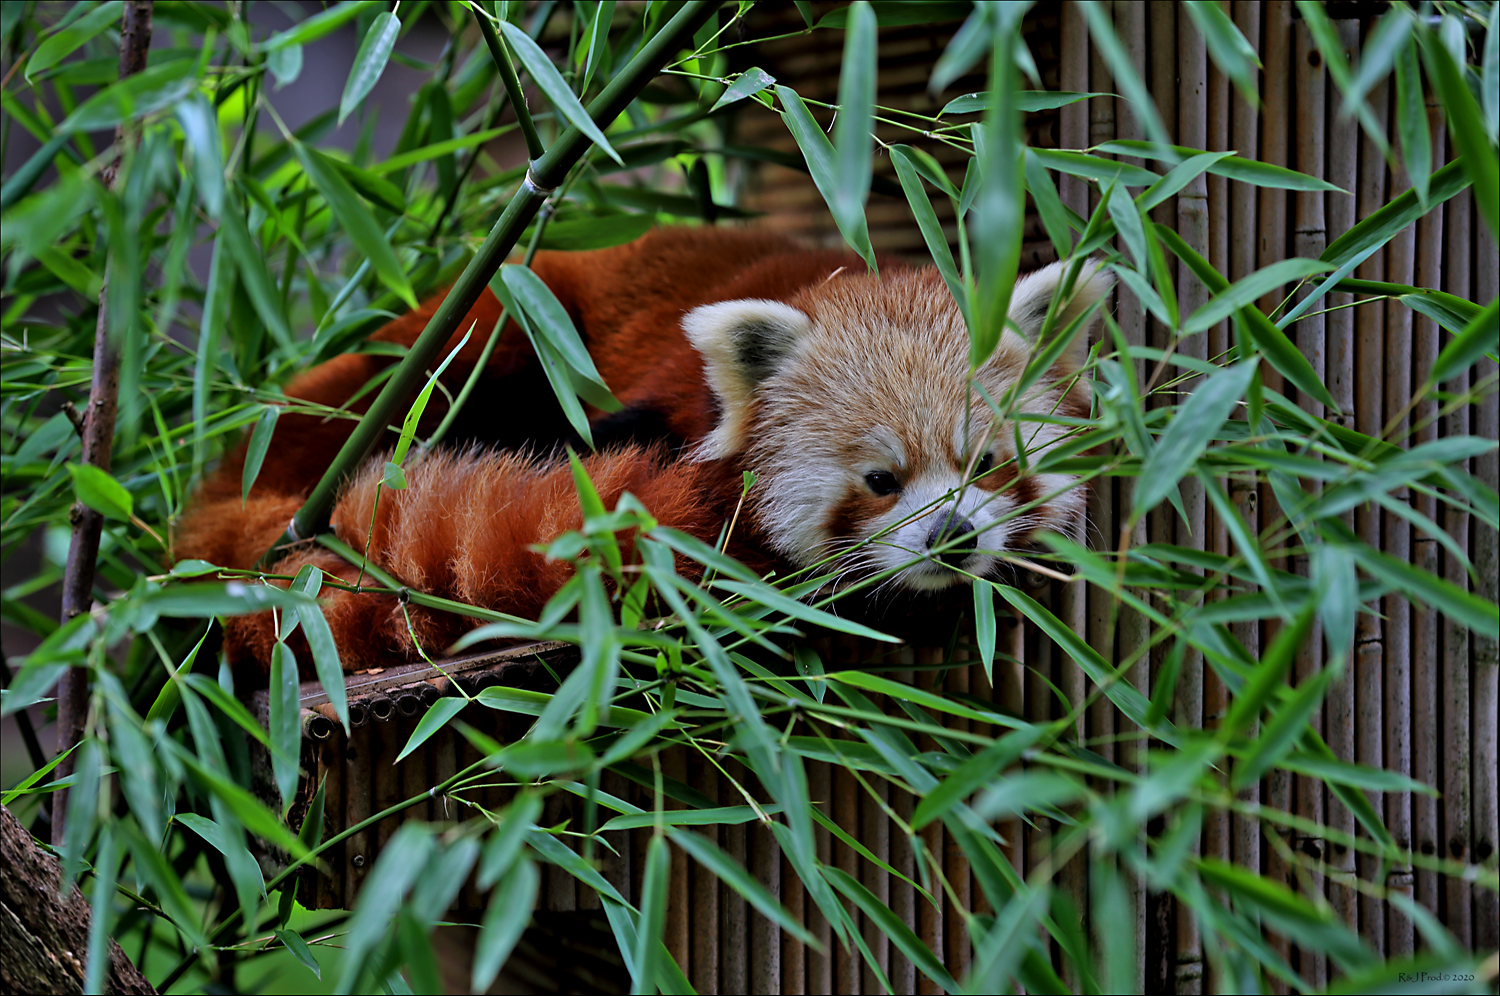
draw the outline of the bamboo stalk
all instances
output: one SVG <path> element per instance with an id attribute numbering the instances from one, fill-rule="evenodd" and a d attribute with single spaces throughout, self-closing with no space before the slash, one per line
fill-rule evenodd
<path id="1" fill-rule="evenodd" d="M 1290 167 L 1289 124 L 1293 107 L 1291 92 L 1295 77 L 1292 32 L 1292 5 L 1284 0 L 1272 0 L 1263 10 L 1264 45 L 1263 56 L 1265 82 L 1259 161 Z M 1287 197 L 1285 191 L 1259 188 L 1259 240 L 1257 264 L 1261 268 L 1285 258 L 1288 241 Z M 1286 772 L 1274 770 L 1267 776 L 1262 790 L 1264 802 L 1277 810 L 1292 809 L 1292 783 Z M 1291 870 L 1275 848 L 1265 850 L 1265 874 L 1275 882 L 1295 888 Z M 1271 948 L 1284 958 L 1291 954 L 1287 937 L 1274 932 L 1269 939 Z M 1262 485 L 1260 499 L 1263 521 L 1275 505 L 1270 487 Z M 1281 377 L 1262 364 L 1261 376 L 1267 388 L 1282 389 Z M 1280 289 L 1263 296 L 1259 305 L 1268 314 L 1280 303 Z M 1265 624 L 1263 639 L 1268 641 L 1273 637 L 1274 625 Z M 1281 983 L 1273 982 L 1273 992 L 1285 991 Z"/>
<path id="2" fill-rule="evenodd" d="M 1355 119 L 1337 112 L 1341 97 L 1330 89 L 1328 111 L 1327 180 L 1352 194 L 1330 194 L 1325 198 L 1326 225 L 1330 235 L 1343 234 L 1357 221 L 1353 192 L 1357 187 L 1359 137 Z M 1338 407 L 1334 420 L 1347 425 L 1354 415 L 1354 312 L 1346 307 L 1330 312 L 1325 319 L 1326 339 L 1325 382 Z M 1327 743 L 1340 760 L 1355 761 L 1355 689 L 1352 646 L 1326 648 L 1330 656 L 1345 655 L 1345 673 L 1331 686 L 1325 702 Z M 1348 927 L 1358 930 L 1357 891 L 1330 878 L 1328 893 L 1331 904 Z M 1358 57 L 1359 21 L 1343 18 L 1335 22 L 1345 59 L 1353 63 Z M 1326 799 L 1328 824 L 1340 833 L 1353 835 L 1356 824 L 1349 810 L 1331 796 Z M 1324 848 L 1329 867 L 1350 877 L 1356 872 L 1354 853 L 1343 844 Z M 1327 298 L 1330 309 L 1352 304 L 1353 294 L 1335 293 Z M 1352 511 L 1343 517 L 1351 532 L 1355 525 Z"/>
<path id="3" fill-rule="evenodd" d="M 1470 862 L 1492 862 L 1500 839 L 1500 807 L 1497 803 L 1497 780 L 1493 774 L 1500 766 L 1500 752 L 1497 748 L 1497 719 L 1500 715 L 1500 655 L 1495 634 L 1477 631 L 1472 634 L 1472 686 L 1471 713 L 1474 801 L 1474 844 Z M 1474 567 L 1479 581 L 1478 594 L 1494 603 L 1500 596 L 1497 574 L 1500 570 L 1496 531 L 1476 524 L 1472 541 Z M 1494 233 L 1483 223 L 1475 227 L 1474 300 L 1490 301 L 1496 298 L 1500 276 L 1496 271 L 1497 247 Z M 1492 951 L 1500 946 L 1500 894 L 1492 890 L 1474 889 L 1474 949 Z M 1490 439 L 1500 438 L 1500 396 L 1493 390 L 1474 408 L 1473 421 L 1475 435 Z M 1500 463 L 1494 450 L 1475 459 L 1475 475 L 1492 490 L 1500 486 Z M 1499 370 L 1495 361 L 1483 357 L 1473 370 L 1474 382 L 1494 384 Z"/>
<path id="4" fill-rule="evenodd" d="M 780 930 L 770 919 L 756 912 L 751 912 L 749 918 L 749 993 L 779 994 L 781 990 L 782 967 L 781 962 Z M 769 827 L 757 821 L 750 827 L 749 840 L 751 859 L 749 869 L 758 881 L 779 901 L 782 893 L 780 854 L 776 839 Z"/>
<path id="5" fill-rule="evenodd" d="M 1138 77 L 1145 79 L 1146 41 L 1146 5 L 1132 0 L 1120 0 L 1113 5 L 1116 33 L 1129 58 Z M 1146 320 L 1138 298 L 1120 288 L 1117 292 L 1117 308 L 1122 335 L 1130 346 L 1145 345 L 1147 336 Z M 1123 608 L 1119 614 L 1118 641 L 1120 660 L 1129 659 L 1149 641 L 1149 622 L 1141 613 Z M 1134 916 L 1135 950 L 1145 955 L 1148 938 L 1147 894 L 1142 877 L 1127 873 L 1125 879 Z M 1138 140 L 1145 137 L 1125 98 L 1115 98 L 1116 133 L 1120 139 Z M 1143 654 L 1130 669 L 1129 680 L 1142 693 L 1150 695 L 1150 658 Z M 1138 742 L 1132 740 L 1122 743 L 1122 763 L 1143 774 L 1144 751 Z M 1120 508 L 1130 508 L 1133 502 L 1134 480 L 1125 477 L 1118 484 Z M 1132 546 L 1145 545 L 1146 523 L 1138 522 L 1129 540 Z M 1138 960 L 1136 990 L 1144 991 L 1146 984 L 1144 961 Z M 1134 725 L 1121 718 L 1117 722 L 1122 736 L 1138 731 Z M 1134 372 L 1138 383 L 1142 382 L 1143 364 L 1136 360 Z M 1138 166 L 1139 160 L 1122 160 Z"/>
<path id="6" fill-rule="evenodd" d="M 1411 775 L 1411 603 L 1403 592 L 1384 598 L 1386 618 L 1384 676 L 1385 769 L 1401 774 Z M 1390 423 L 1403 410 L 1412 392 L 1412 311 L 1403 304 L 1392 299 L 1385 302 L 1385 354 L 1384 387 L 1385 417 L 1392 430 L 1388 440 L 1403 445 L 1411 424 L 1409 416 Z M 1416 230 L 1414 225 L 1396 234 L 1386 246 L 1386 280 L 1410 285 L 1415 277 Z M 1412 847 L 1411 793 L 1392 793 L 1384 795 L 1387 828 L 1402 850 Z M 1411 561 L 1411 530 L 1407 521 L 1387 511 L 1383 516 L 1383 552 L 1403 562 Z M 1414 924 L 1405 916 L 1392 907 L 1388 909 L 1388 954 L 1394 958 L 1414 952 Z M 1398 863 L 1389 873 L 1386 884 L 1391 891 L 1411 896 L 1413 886 L 1411 865 Z M 1393 166 L 1389 195 L 1393 197 L 1411 187 L 1406 175 Z M 1405 488 L 1390 493 L 1396 501 L 1409 502 L 1411 493 Z"/>
<path id="7" fill-rule="evenodd" d="M 1439 717 L 1438 704 L 1440 623 L 1437 612 L 1428 605 L 1412 607 L 1412 639 L 1411 758 L 1413 778 L 1431 787 L 1439 785 Z M 1416 285 L 1424 287 L 1442 287 L 1443 255 L 1443 212 L 1435 209 L 1417 221 Z M 1412 795 L 1413 848 L 1426 856 L 1436 853 L 1439 847 L 1438 800 L 1430 794 Z M 1431 318 L 1415 315 L 1413 325 L 1412 385 L 1425 382 L 1438 355 L 1440 330 Z M 1437 440 L 1438 401 L 1430 394 L 1415 406 L 1413 446 Z M 1433 170 L 1445 163 L 1446 137 L 1442 106 L 1431 97 L 1426 113 L 1432 138 Z M 1431 536 L 1414 534 L 1412 544 L 1413 563 L 1434 575 L 1441 575 L 1439 543 Z M 1418 902 L 1435 913 L 1439 907 L 1438 874 L 1428 869 L 1415 871 L 1415 895 Z M 1435 522 L 1438 516 L 1437 500 L 1430 492 L 1412 495 L 1415 508 Z"/>
<path id="8" fill-rule="evenodd" d="M 719 984 L 719 931 L 701 928 L 703 924 L 718 924 L 720 917 L 720 882 L 715 875 L 695 863 L 690 863 L 688 869 L 690 880 L 688 887 L 691 923 L 688 928 L 689 962 L 684 968 L 695 990 L 701 993 L 716 990 Z M 717 803 L 721 801 L 719 773 L 695 750 L 687 759 L 689 783 Z M 715 844 L 721 844 L 720 827 L 705 826 L 696 829 Z"/>
<path id="9" fill-rule="evenodd" d="M 1471 782 L 1475 772 L 1488 770 L 1475 766 L 1469 716 L 1472 687 L 1470 665 L 1472 640 L 1468 628 L 1445 616 L 1442 637 L 1440 702 L 1443 752 L 1442 761 L 1442 826 L 1439 841 L 1446 857 L 1455 860 L 1472 860 L 1474 794 Z M 1471 195 L 1465 193 L 1445 204 L 1443 288 L 1449 293 L 1470 299 L 1472 254 Z M 1444 892 L 1440 916 L 1461 947 L 1474 948 L 1473 886 L 1460 876 L 1446 876 L 1443 883 Z M 1445 504 L 1442 527 L 1466 555 L 1471 554 L 1470 517 Z M 1443 422 L 1443 435 L 1449 437 L 1469 435 L 1474 406 L 1457 406 Z M 1457 557 L 1445 555 L 1443 577 L 1461 589 L 1469 588 L 1469 574 Z M 1469 386 L 1468 376 L 1446 386 L 1460 391 Z M 1465 470 L 1476 470 L 1471 460 Z"/>
<path id="10" fill-rule="evenodd" d="M 277 548 L 323 531 L 341 482 L 367 457 L 425 377 L 425 373 L 475 302 L 551 191 L 560 185 L 592 143 L 578 128 L 570 127 L 528 170 L 528 180 L 512 198 L 490 232 L 410 350 L 294 518 Z M 604 130 L 624 110 L 682 43 L 719 8 L 718 0 L 690 0 L 652 37 L 588 107 L 591 118 Z"/>
<path id="11" fill-rule="evenodd" d="M 1321 56 L 1304 21 L 1298 20 L 1294 26 L 1295 104 L 1295 160 L 1299 171 L 1317 176 L 1325 174 L 1327 79 Z M 1293 208 L 1293 255 L 1300 258 L 1319 258 L 1328 243 L 1323 192 L 1297 192 Z M 1295 340 L 1320 380 L 1326 381 L 1326 327 L 1322 314 L 1308 314 L 1295 324 Z M 1316 621 L 1294 658 L 1293 674 L 1298 685 L 1314 678 L 1324 665 L 1320 623 Z M 1320 824 L 1324 821 L 1324 787 L 1320 779 L 1300 776 L 1293 781 L 1296 813 Z M 1321 989 L 1328 981 L 1327 955 L 1302 951 L 1301 976 L 1308 986 Z M 1299 847 L 1308 856 L 1326 857 L 1327 840 L 1303 835 Z M 1310 576 L 1309 557 L 1304 553 L 1291 558 L 1293 572 L 1303 577 Z M 1306 889 L 1319 896 L 1327 889 L 1323 874 L 1309 873 Z M 1324 405 L 1310 398 L 1298 397 L 1299 404 L 1316 418 L 1325 416 Z M 1314 712 L 1308 725 L 1321 736 L 1326 729 L 1321 712 Z M 1316 480 L 1305 484 L 1312 493 L 1320 489 Z"/>
<path id="12" fill-rule="evenodd" d="M 1253 189 L 1237 184 L 1230 188 L 1229 224 L 1238 236 L 1229 240 L 1229 274 L 1231 280 L 1238 280 L 1256 269 L 1256 248 L 1254 240 L 1245 236 L 1257 230 L 1257 197 Z M 1236 93 L 1231 96 L 1231 146 L 1242 156 L 1253 159 L 1258 156 L 1259 110 Z M 1261 867 L 1261 834 L 1258 821 L 1237 813 L 1232 820 L 1232 855 L 1235 862 L 1257 873 Z M 1236 27 L 1259 53 L 1261 47 L 1261 4 L 1256 0 L 1235 0 L 1233 16 Z M 1258 533 L 1258 488 L 1231 480 L 1228 492 L 1253 535 Z M 1231 632 L 1253 659 L 1258 659 L 1260 650 L 1260 627 L 1257 621 L 1231 623 Z M 1239 797 L 1244 801 L 1259 802 L 1260 786 L 1256 783 L 1243 790 Z"/>
<path id="13" fill-rule="evenodd" d="M 109 337 L 108 276 L 100 285 L 89 400 L 83 418 L 80 463 L 109 472 L 119 393 L 119 351 Z M 63 624 L 90 610 L 104 518 L 101 513 L 79 502 L 70 509 L 71 538 L 63 575 L 60 616 Z M 73 750 L 81 740 L 89 707 L 90 689 L 88 665 L 73 665 L 64 671 L 57 689 L 56 747 L 63 756 L 54 773 L 58 780 L 72 776 L 76 754 Z M 123 79 L 144 70 L 151 41 L 154 0 L 131 0 L 124 4 L 119 57 L 119 77 Z M 132 142 L 133 131 L 123 122 L 116 128 L 116 156 L 101 172 L 98 179 L 107 192 L 113 188 L 125 146 Z M 53 795 L 51 814 L 51 839 L 54 846 L 63 845 L 70 792 L 65 786 Z"/>
<path id="14" fill-rule="evenodd" d="M 1209 68 L 1205 41 L 1186 18 L 1179 18 L 1177 34 L 1178 88 L 1177 141 L 1191 148 L 1209 149 Z M 1209 192 L 1206 176 L 1202 173 L 1177 194 L 1177 231 L 1204 258 L 1213 256 L 1209 220 Z M 1203 948 L 1196 917 L 1179 908 L 1176 927 L 1177 962 L 1174 971 L 1177 993 L 1203 993 L 1204 963 Z M 1205 719 L 1205 671 L 1202 651 L 1189 647 L 1184 655 L 1177 694 L 1178 715 L 1188 727 L 1203 728 Z M 1190 475 L 1182 480 L 1180 491 L 1187 520 L 1174 523 L 1179 545 L 1208 549 L 1207 497 L 1200 481 Z M 1181 264 L 1177 284 L 1181 313 L 1189 315 L 1208 300 L 1208 289 Z M 1208 341 L 1205 335 L 1193 335 L 1180 340 L 1177 351 L 1187 359 L 1208 359 Z M 1185 383 L 1183 390 L 1192 392 L 1199 382 L 1197 377 Z M 1192 853 L 1201 853 L 1202 840 L 1193 842 Z M 1218 107 L 1222 121 L 1224 107 Z"/>
<path id="15" fill-rule="evenodd" d="M 1361 612 L 1356 620 L 1356 650 L 1352 662 L 1356 696 L 1356 759 L 1362 764 L 1380 768 L 1385 756 L 1383 723 L 1385 623 L 1378 614 Z M 1378 370 L 1384 366 L 1385 309 L 1380 304 L 1365 304 L 1355 311 L 1355 369 Z M 1356 192 L 1356 214 L 1364 218 L 1386 202 L 1385 160 L 1371 139 L 1362 137 L 1359 143 L 1358 185 Z M 1382 398 L 1378 383 L 1372 378 L 1358 378 L 1354 385 L 1354 415 L 1356 431 L 1374 436 L 1382 431 Z M 1358 904 L 1361 934 L 1379 958 L 1385 955 L 1386 937 L 1383 902 L 1368 894 L 1361 894 Z M 1381 541 L 1381 518 L 1378 510 L 1367 504 L 1355 508 L 1356 533 L 1362 542 L 1379 549 Z M 1368 102 L 1382 128 L 1388 116 L 1389 82 L 1381 81 L 1372 89 Z M 1384 255 L 1377 252 L 1357 268 L 1356 273 L 1361 279 L 1384 280 Z M 1356 867 L 1361 878 L 1372 881 L 1380 864 L 1368 855 L 1356 855 Z"/>
<path id="16" fill-rule="evenodd" d="M 1218 273 L 1229 273 L 1229 184 L 1226 178 L 1213 174 L 1206 176 L 1208 259 Z M 1205 143 L 1202 147 L 1209 150 L 1229 150 L 1232 115 L 1229 78 L 1211 62 L 1207 68 L 1207 105 Z M 1232 860 L 1231 820 L 1228 812 L 1213 807 L 1205 813 L 1202 847 L 1205 855 L 1224 862 Z M 1214 670 L 1205 667 L 1202 671 L 1202 720 L 1205 729 L 1218 727 L 1227 709 L 1227 688 Z M 1206 507 L 1203 540 L 1210 551 L 1226 556 L 1232 553 L 1227 527 L 1220 516 Z M 1211 359 L 1227 356 L 1231 341 L 1229 321 L 1224 320 L 1209 328 L 1205 335 L 1206 356 Z M 1206 959 L 1203 966 L 1203 981 L 1199 991 L 1220 992 L 1228 988 L 1218 960 Z M 1219 0 L 1226 15 L 1232 15 L 1230 0 Z"/>
<path id="17" fill-rule="evenodd" d="M 820 909 L 812 902 L 806 901 L 808 930 L 820 940 L 822 950 L 807 948 L 806 958 L 807 970 L 805 988 L 806 993 L 833 993 L 835 940 L 830 924 Z M 817 762 L 806 765 L 810 801 L 826 814 L 831 812 L 833 796 L 831 766 L 825 763 Z M 815 824 L 814 833 L 817 860 L 824 865 L 832 863 L 832 837 L 827 829 Z"/>

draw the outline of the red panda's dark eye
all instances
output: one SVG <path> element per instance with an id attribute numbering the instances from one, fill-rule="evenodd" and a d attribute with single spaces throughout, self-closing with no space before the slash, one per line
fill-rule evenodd
<path id="1" fill-rule="evenodd" d="M 886 496 L 901 491 L 901 486 L 894 474 L 888 471 L 873 471 L 865 475 L 865 481 L 873 493 L 879 496 Z"/>
<path id="2" fill-rule="evenodd" d="M 975 466 L 974 471 L 974 476 L 982 476 L 991 470 L 993 466 L 992 454 L 986 450 L 980 457 Z"/>

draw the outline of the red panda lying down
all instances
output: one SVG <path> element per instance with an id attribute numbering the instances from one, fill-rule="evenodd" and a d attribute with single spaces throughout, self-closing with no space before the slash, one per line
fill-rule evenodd
<path id="1" fill-rule="evenodd" d="M 850 253 L 806 250 L 768 232 L 663 227 L 626 246 L 584 253 L 539 253 L 532 268 L 566 308 L 624 410 L 613 414 L 588 409 L 597 450 L 582 459 L 607 507 L 629 490 L 663 523 L 713 543 L 740 499 L 744 469 L 757 475 L 729 551 L 756 569 L 804 567 L 833 558 L 823 569 L 861 576 L 898 569 L 893 584 L 912 591 L 944 588 L 997 568 L 995 552 L 1017 548 L 1041 528 L 1076 533 L 1083 523 L 1084 495 L 1069 475 L 1021 472 L 1015 427 L 995 424 L 992 412 L 967 383 L 969 342 L 961 316 L 937 271 L 883 259 L 877 279 Z M 570 435 L 529 342 L 509 324 L 455 428 L 486 445 L 442 450 L 407 466 L 408 489 L 381 494 L 369 547 L 371 559 L 413 589 L 533 619 L 571 573 L 570 563 L 550 561 L 533 549 L 582 522 L 570 472 L 556 449 Z M 175 554 L 245 570 L 274 543 L 353 427 L 349 419 L 283 415 L 248 502 L 241 503 L 243 445 L 205 482 L 179 529 Z M 325 611 L 347 671 L 414 656 L 413 633 L 427 652 L 440 651 L 475 623 L 452 615 L 324 587 Z M 369 400 L 349 403 L 391 358 L 349 353 L 294 378 L 285 391 L 290 398 L 361 412 Z M 1019 407 L 1045 417 L 1084 418 L 1091 404 L 1087 380 L 1076 376 L 1088 339 L 1083 332 Z M 332 528 L 349 546 L 365 549 L 381 468 L 378 458 L 348 484 L 332 515 Z M 1037 333 L 1064 270 L 1056 264 L 1019 279 L 1009 308 L 1012 321 L 1029 337 Z M 263 670 L 275 640 L 273 620 L 267 613 L 230 620 L 225 651 L 237 669 Z M 976 378 L 991 398 L 1000 399 L 1027 363 L 1030 343 L 1009 330 Z M 462 384 L 501 308 L 488 290 L 459 327 L 477 330 L 444 379 Z M 271 571 L 288 576 L 309 563 L 353 584 L 359 571 L 329 551 L 310 545 L 287 554 Z M 1060 330 L 1107 292 L 1109 280 L 1089 265 L 1056 325 Z M 1054 422 L 1020 422 L 1027 467 L 1068 431 Z M 375 340 L 411 345 L 439 302 L 435 300 L 377 332 Z M 435 426 L 445 403 L 435 395 L 426 420 Z"/>

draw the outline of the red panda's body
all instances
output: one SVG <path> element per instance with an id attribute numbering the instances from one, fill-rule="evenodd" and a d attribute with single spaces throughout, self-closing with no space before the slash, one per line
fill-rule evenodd
<path id="1" fill-rule="evenodd" d="M 1076 529 L 1082 508 L 1068 478 L 1017 472 L 1013 431 L 992 432 L 990 411 L 968 386 L 967 338 L 961 317 L 936 273 L 884 260 L 877 279 L 850 253 L 803 250 L 770 233 L 659 228 L 633 244 L 591 253 L 540 253 L 532 267 L 568 311 L 623 411 L 588 413 L 599 448 L 584 463 L 608 506 L 629 490 L 662 522 L 712 541 L 735 508 L 746 469 L 760 476 L 730 551 L 760 570 L 783 562 L 800 567 L 859 548 L 839 569 L 892 570 L 905 588 L 936 588 L 994 567 L 987 549 L 1006 549 L 1039 527 Z M 461 435 L 488 445 L 436 453 L 408 466 L 408 489 L 382 492 L 370 532 L 379 462 L 351 481 L 333 513 L 333 530 L 393 575 L 415 589 L 519 615 L 535 616 L 571 571 L 531 549 L 580 524 L 571 475 L 553 453 L 569 433 L 525 336 L 509 325 L 460 419 Z M 177 534 L 176 555 L 249 568 L 279 535 L 350 432 L 350 418 L 284 414 L 247 504 L 240 503 L 243 447 L 206 481 Z M 325 609 L 346 669 L 355 670 L 415 652 L 413 633 L 425 650 L 441 650 L 471 624 L 454 616 L 399 606 L 392 597 L 325 590 Z M 390 358 L 351 353 L 318 366 L 288 384 L 289 398 L 360 413 L 370 398 L 349 404 Z M 1088 387 L 1067 377 L 1077 365 L 1076 354 L 1043 379 L 1022 408 L 1049 418 L 1087 415 Z M 232 620 L 225 642 L 232 663 L 253 668 L 268 660 L 275 631 L 267 615 Z M 1019 328 L 1035 331 L 1059 277 L 1051 268 L 1018 284 L 1010 315 Z M 499 304 L 487 291 L 459 327 L 476 331 L 444 379 L 461 384 L 499 315 Z M 1028 343 L 1011 332 L 976 378 L 997 400 L 1025 364 Z M 290 553 L 272 571 L 289 575 L 308 562 L 352 582 L 358 571 L 326 550 L 312 547 Z M 375 339 L 408 345 L 419 335 L 437 301 L 384 327 Z M 1063 317 L 1082 312 L 1102 293 L 1106 283 L 1088 270 Z M 1053 425 L 1027 426 L 1031 458 L 1061 435 Z M 949 548 L 962 532 L 978 550 Z M 429 420 L 441 418 L 443 404 L 435 397 Z"/>

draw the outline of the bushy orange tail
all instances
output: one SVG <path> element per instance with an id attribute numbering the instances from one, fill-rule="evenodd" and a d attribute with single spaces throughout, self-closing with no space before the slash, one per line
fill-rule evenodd
<path id="1" fill-rule="evenodd" d="M 562 462 L 542 463 L 514 452 L 480 452 L 431 454 L 406 468 L 407 489 L 378 488 L 381 466 L 373 462 L 352 481 L 334 510 L 331 526 L 340 539 L 359 551 L 368 548 L 370 560 L 414 590 L 533 619 L 573 572 L 571 563 L 548 560 L 533 548 L 581 526 L 582 517 L 570 469 Z M 712 541 L 729 511 L 720 497 L 726 494 L 720 466 L 668 459 L 663 449 L 634 447 L 584 456 L 583 463 L 607 507 L 613 507 L 625 491 L 635 494 L 661 523 Z M 394 596 L 349 592 L 325 586 L 321 599 L 346 671 L 418 658 L 418 646 L 435 657 L 478 621 L 413 605 L 402 607 Z M 237 669 L 264 671 L 276 637 L 271 613 L 232 619 L 226 632 L 226 652 Z M 360 572 L 325 549 L 311 547 L 286 555 L 271 572 L 291 576 L 309 563 L 352 585 Z M 310 662 L 304 648 L 292 641 L 305 670 Z"/>

